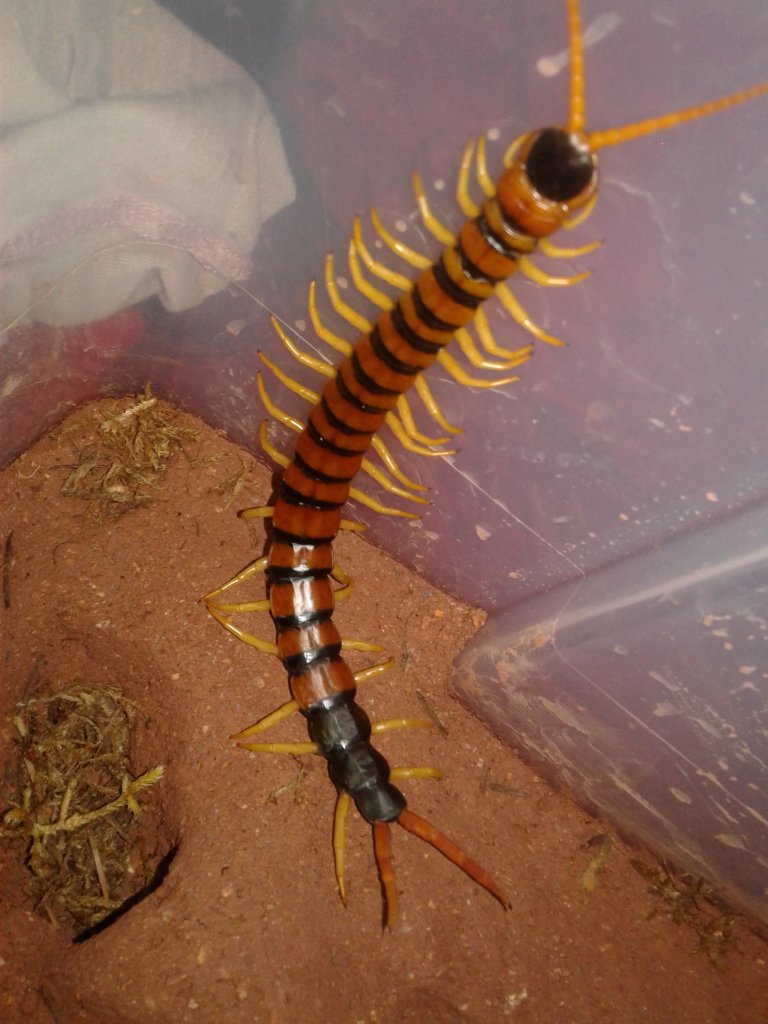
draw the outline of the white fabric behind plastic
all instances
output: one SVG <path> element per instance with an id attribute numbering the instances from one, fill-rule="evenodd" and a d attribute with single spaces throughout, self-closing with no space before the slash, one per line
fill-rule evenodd
<path id="1" fill-rule="evenodd" d="M 150 0 L 0 0 L 0 312 L 3 326 L 29 319 L 57 325 L 87 323 L 156 294 L 171 311 L 192 307 L 230 281 L 244 279 L 250 270 L 249 256 L 264 221 L 294 199 L 294 189 L 277 128 L 260 89 L 243 70 Z"/>

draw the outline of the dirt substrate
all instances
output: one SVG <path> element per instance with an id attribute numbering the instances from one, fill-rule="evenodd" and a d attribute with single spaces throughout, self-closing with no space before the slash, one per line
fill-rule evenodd
<path id="1" fill-rule="evenodd" d="M 336 558 L 356 578 L 357 590 L 337 611 L 345 636 L 381 642 L 398 667 L 364 686 L 361 698 L 374 720 L 435 710 L 448 733 L 409 730 L 387 733 L 379 744 L 394 764 L 434 764 L 446 769 L 445 780 L 404 782 L 413 807 L 446 830 L 498 878 L 512 899 L 507 912 L 432 849 L 397 828 L 392 839 L 400 901 L 397 927 L 382 934 L 380 890 L 372 858 L 370 830 L 350 815 L 347 848 L 348 905 L 344 908 L 335 891 L 331 846 L 333 791 L 319 760 L 235 751 L 227 737 L 287 699 L 280 664 L 226 634 L 196 599 L 261 554 L 264 524 L 237 519 L 236 509 L 264 502 L 270 490 L 270 474 L 193 418 L 167 410 L 168 422 L 198 435 L 181 433 L 161 485 L 138 490 L 153 499 L 119 516 L 60 490 L 80 458 L 116 407 L 85 408 L 35 446 L 0 476 L 0 544 L 4 544 L 0 712 L 3 809 L 18 803 L 28 767 L 19 761 L 25 702 L 47 688 L 83 682 L 117 689 L 135 705 L 131 777 L 163 763 L 165 777 L 138 794 L 141 861 L 128 872 L 147 894 L 112 924 L 77 943 L 56 903 L 35 910 L 24 860 L 28 838 L 0 840 L 0 1019 L 7 1024 L 139 1024 L 228 1021 L 273 1024 L 492 1024 L 508 1020 L 528 1024 L 757 1024 L 768 1019 L 768 948 L 738 919 L 724 950 L 719 943 L 730 922 L 705 905 L 697 928 L 684 923 L 698 912 L 689 887 L 673 888 L 649 857 L 645 879 L 629 861 L 637 852 L 593 838 L 610 831 L 553 790 L 458 705 L 447 688 L 453 658 L 482 620 L 352 535 L 339 539 Z M 242 624 L 270 638 L 269 618 L 251 613 Z M 134 483 L 119 477 L 106 481 L 118 498 L 130 497 Z M 303 723 L 294 717 L 277 734 L 302 740 Z M 251 584 L 251 599 L 263 598 L 263 579 Z M 584 871 L 600 862 L 592 892 Z"/>

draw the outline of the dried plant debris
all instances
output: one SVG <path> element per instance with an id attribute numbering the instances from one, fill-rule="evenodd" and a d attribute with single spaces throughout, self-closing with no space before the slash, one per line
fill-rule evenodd
<path id="1" fill-rule="evenodd" d="M 602 833 L 592 836 L 584 845 L 584 849 L 588 850 L 591 855 L 586 867 L 580 877 L 581 887 L 587 892 L 593 892 L 597 885 L 598 876 L 605 868 L 609 855 L 615 844 L 614 838 L 610 834 Z"/>
<path id="2" fill-rule="evenodd" d="M 89 513 L 97 520 L 108 515 L 118 515 L 152 500 L 173 453 L 184 450 L 184 442 L 199 440 L 197 432 L 179 424 L 179 412 L 153 396 L 148 384 L 143 394 L 108 403 L 100 403 L 96 408 L 96 419 L 90 432 L 94 438 L 76 448 L 77 462 L 71 469 L 61 488 L 62 494 L 84 500 L 90 503 Z"/>
<path id="3" fill-rule="evenodd" d="M 225 499 L 225 507 L 231 504 L 245 483 L 247 475 L 247 468 L 244 462 L 238 458 L 238 466 L 231 472 L 221 482 L 217 484 L 211 489 L 213 493 L 217 494 Z"/>
<path id="4" fill-rule="evenodd" d="M 480 793 L 484 795 L 489 791 L 500 793 L 504 795 L 519 798 L 526 798 L 530 797 L 530 793 L 507 785 L 503 783 L 492 781 L 491 776 L 491 767 L 487 764 L 483 764 L 480 777 L 479 785 Z"/>
<path id="5" fill-rule="evenodd" d="M 163 766 L 157 766 L 133 779 L 130 769 L 130 740 L 135 708 L 117 689 L 78 681 L 66 688 L 41 691 L 19 706 L 13 722 L 19 735 L 19 798 L 3 817 L 2 837 L 25 836 L 30 839 L 25 861 L 32 875 L 30 889 L 36 908 L 56 926 L 71 928 L 78 936 L 119 910 L 126 900 L 145 887 L 151 876 L 150 865 L 144 863 L 136 818 L 140 811 L 136 795 L 162 778 Z"/>
<path id="6" fill-rule="evenodd" d="M 733 946 L 733 930 L 736 919 L 736 914 L 724 912 L 718 907 L 719 898 L 715 890 L 702 879 L 686 874 L 674 878 L 666 869 L 652 867 L 637 859 L 630 859 L 633 869 L 649 884 L 649 891 L 658 901 L 649 914 L 649 920 L 661 913 L 668 915 L 675 923 L 687 926 L 696 933 L 698 940 L 696 952 L 705 954 L 715 966 L 721 966 L 724 956 Z"/>
<path id="7" fill-rule="evenodd" d="M 303 782 L 307 774 L 306 770 L 303 766 L 299 765 L 298 771 L 295 777 L 290 781 L 277 787 L 268 794 L 267 798 L 267 802 L 277 804 L 279 799 L 283 794 L 288 793 L 292 795 L 294 803 L 298 805 L 308 802 L 303 790 Z"/>

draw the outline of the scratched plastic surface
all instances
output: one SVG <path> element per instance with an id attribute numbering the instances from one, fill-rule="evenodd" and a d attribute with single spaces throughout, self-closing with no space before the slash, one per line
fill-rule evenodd
<path id="1" fill-rule="evenodd" d="M 768 460 L 765 381 L 768 237 L 768 99 L 601 154 L 602 186 L 596 211 L 572 241 L 604 240 L 600 251 L 554 268 L 557 273 L 593 269 L 588 282 L 564 290 L 517 282 L 514 290 L 534 320 L 570 343 L 567 349 L 538 348 L 518 382 L 495 393 L 460 387 L 435 367 L 428 378 L 445 414 L 463 429 L 456 457 L 429 460 L 397 452 L 404 470 L 430 487 L 433 504 L 418 525 L 362 513 L 372 540 L 452 593 L 490 611 L 489 622 L 457 665 L 456 689 L 495 731 L 548 766 L 551 773 L 629 832 L 715 882 L 756 915 L 768 920 L 765 854 L 768 844 L 767 780 Z M 184 315 L 144 308 L 152 339 L 102 362 L 92 353 L 78 398 L 153 384 L 155 392 L 191 410 L 253 450 L 262 411 L 253 383 L 259 347 L 310 387 L 318 383 L 282 351 L 267 322 L 271 309 L 322 352 L 307 326 L 306 287 L 332 249 L 342 276 L 351 218 L 371 206 L 415 248 L 435 252 L 415 219 L 409 171 L 419 167 L 441 218 L 457 224 L 453 190 L 459 154 L 468 137 L 496 128 L 502 141 L 490 149 L 496 169 L 504 141 L 532 127 L 563 121 L 567 100 L 564 11 L 560 0 L 476 0 L 292 3 L 204 5 L 166 4 L 249 70 L 267 95 L 286 142 L 299 198 L 263 231 L 247 291 L 233 287 Z M 768 9 L 762 0 L 739 3 L 617 0 L 607 6 L 584 0 L 587 125 L 600 129 L 713 98 L 768 78 Z M 11 420 L 0 389 L 4 461 L 69 410 L 64 402 L 43 409 L 33 421 Z M 527 336 L 497 309 L 491 323 L 501 345 L 526 344 Z M 307 405 L 272 386 L 284 409 L 301 418 Z M 50 376 L 75 372 L 53 358 Z"/>

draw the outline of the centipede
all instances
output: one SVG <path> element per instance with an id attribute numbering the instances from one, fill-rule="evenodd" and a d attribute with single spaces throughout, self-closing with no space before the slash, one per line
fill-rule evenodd
<path id="1" fill-rule="evenodd" d="M 531 259 L 538 250 L 552 257 L 580 257 L 594 247 L 554 247 L 549 236 L 587 220 L 598 192 L 598 155 L 601 150 L 696 120 L 768 94 L 768 81 L 692 107 L 603 130 L 586 130 L 583 50 L 579 0 L 565 0 L 570 65 L 568 112 L 565 123 L 528 132 L 514 140 L 503 155 L 503 170 L 494 182 L 488 171 L 484 138 L 469 143 L 460 161 L 456 198 L 464 219 L 455 233 L 434 215 L 418 173 L 412 180 L 421 223 L 442 248 L 436 259 L 411 248 L 389 232 L 372 209 L 370 230 L 392 258 L 386 263 L 372 254 L 359 217 L 354 223 L 346 258 L 356 290 L 373 310 L 368 316 L 343 301 L 336 286 L 333 258 L 327 256 L 323 283 L 331 307 L 356 332 L 352 342 L 329 327 L 319 314 L 316 284 L 310 284 L 308 308 L 315 335 L 340 358 L 338 363 L 311 355 L 272 317 L 277 336 L 297 361 L 323 378 L 320 391 L 297 382 L 261 353 L 265 370 L 311 405 L 305 422 L 288 415 L 271 399 L 260 370 L 256 384 L 270 418 L 298 434 L 289 457 L 274 448 L 262 422 L 261 445 L 282 470 L 271 504 L 244 510 L 240 515 L 269 522 L 267 553 L 202 598 L 215 619 L 238 639 L 279 660 L 287 674 L 291 700 L 232 737 L 242 749 L 271 753 L 316 754 L 323 758 L 337 795 L 333 832 L 335 876 L 340 897 L 346 903 L 345 824 L 352 803 L 372 829 L 374 857 L 382 890 L 384 928 L 392 927 L 398 910 L 391 831 L 394 824 L 435 848 L 506 909 L 512 904 L 501 884 L 440 829 L 411 809 L 397 782 L 403 779 L 441 776 L 437 769 L 392 767 L 371 740 L 391 728 L 425 724 L 414 718 L 372 723 L 357 698 L 358 686 L 392 666 L 392 658 L 353 673 L 346 651 L 381 651 L 376 645 L 343 639 L 334 621 L 335 604 L 350 594 L 353 582 L 334 560 L 333 544 L 341 529 L 361 529 L 341 513 L 350 498 L 387 515 L 415 514 L 386 506 L 357 487 L 358 477 L 366 475 L 400 498 L 424 504 L 423 487 L 406 476 L 381 435 L 385 425 L 406 450 L 427 456 L 446 454 L 450 435 L 459 430 L 444 417 L 423 375 L 437 361 L 458 383 L 495 388 L 518 380 L 514 370 L 529 357 L 535 343 L 563 344 L 532 321 L 507 283 L 519 272 L 542 284 L 578 284 L 587 274 L 562 279 L 543 273 Z M 498 299 L 532 341 L 513 350 L 497 344 L 483 308 L 491 298 Z M 309 742 L 271 743 L 251 739 L 298 711 L 306 722 Z M 247 613 L 269 613 L 274 623 L 275 641 L 263 639 L 234 621 Z M 230 601 L 230 592 L 259 575 L 265 576 L 267 597 L 248 601 Z M 420 431 L 407 396 L 411 391 L 444 433 L 437 438 Z M 492 378 L 478 376 L 447 349 L 451 343 L 473 368 L 496 373 Z"/>

